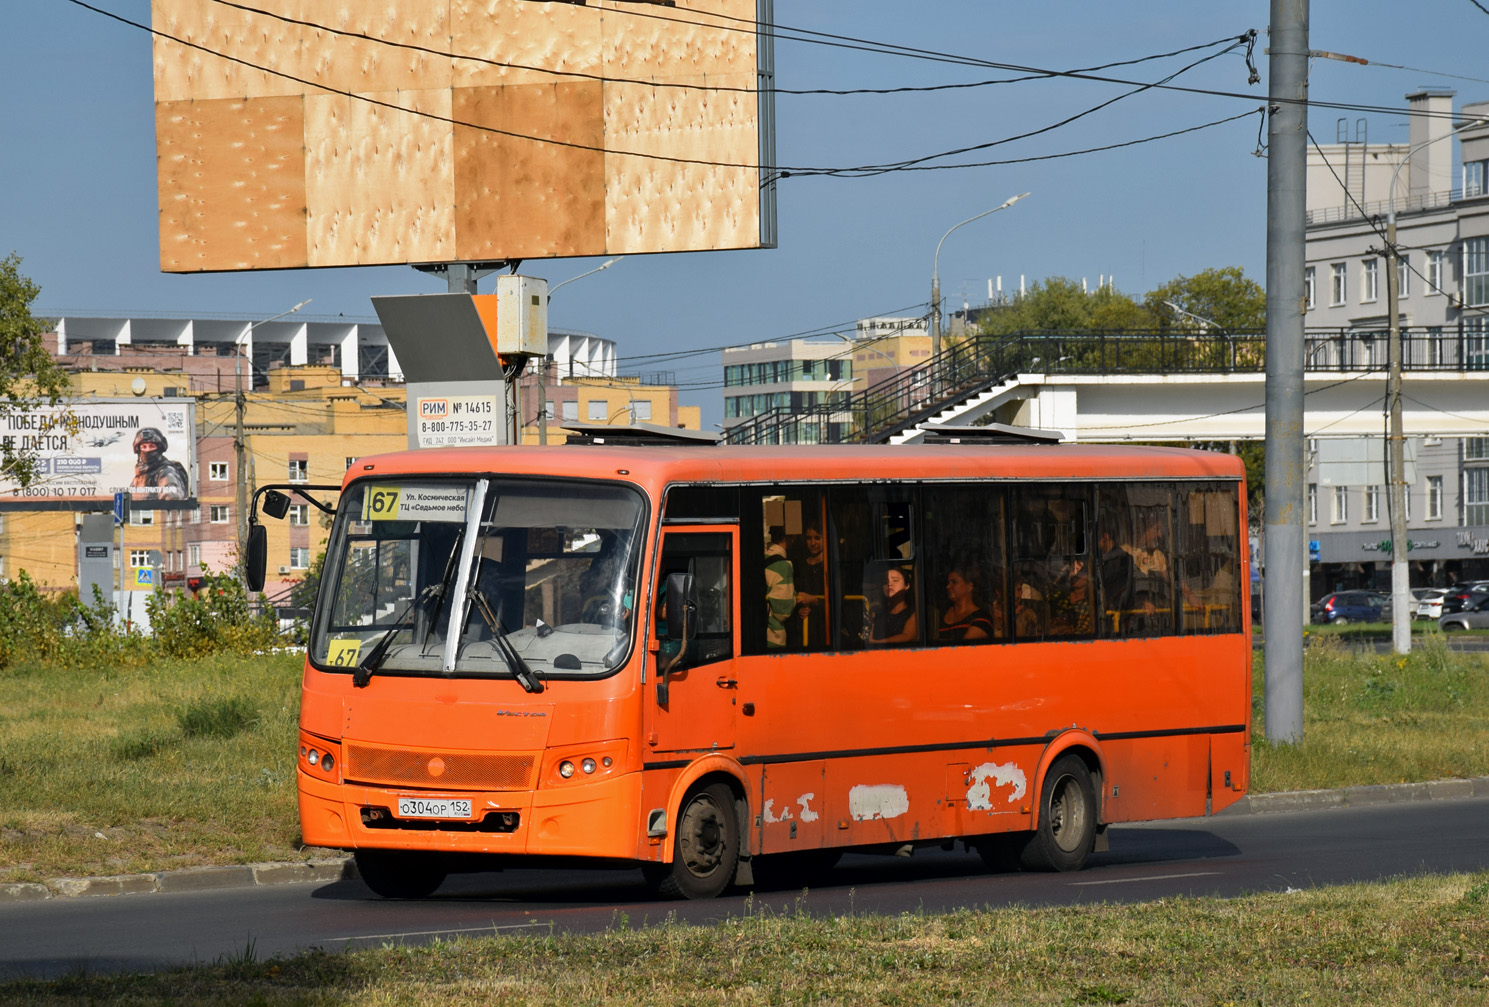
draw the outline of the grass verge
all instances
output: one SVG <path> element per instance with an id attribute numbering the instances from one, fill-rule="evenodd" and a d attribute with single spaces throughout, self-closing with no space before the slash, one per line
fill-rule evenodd
<path id="1" fill-rule="evenodd" d="M 1344 1007 L 1482 1004 L 1489 995 L 1489 874 L 1429 877 L 1228 899 L 1176 899 L 1129 906 L 1114 905 L 814 918 L 805 894 L 797 911 L 781 915 L 749 914 L 705 928 L 673 924 L 631 931 L 622 918 L 608 934 L 566 936 L 498 936 L 336 954 L 314 952 L 268 961 L 256 960 L 251 949 L 211 967 L 129 977 L 75 975 L 56 981 L 0 984 L 0 1005 L 167 1004 L 271 1005 L 514 1004 L 670 1007 L 695 1004 L 964 1005 L 1197 1004 L 1209 1007 L 1286 1003 Z"/>
<path id="2" fill-rule="evenodd" d="M 0 671 L 0 883 L 68 876 L 130 873 L 201 865 L 296 859 L 299 854 L 294 771 L 301 655 L 217 656 L 191 660 L 159 660 L 125 668 L 19 666 Z"/>
<path id="3" fill-rule="evenodd" d="M 1421 781 L 1489 775 L 1489 655 L 1450 651 L 1440 636 L 1427 636 L 1416 642 L 1410 655 L 1378 654 L 1370 644 L 1352 646 L 1336 635 L 1314 636 L 1304 655 L 1304 727 L 1301 745 L 1273 745 L 1265 740 L 1263 658 L 1259 651 L 1254 658 L 1254 717 L 1251 788 L 1254 793 Z"/>

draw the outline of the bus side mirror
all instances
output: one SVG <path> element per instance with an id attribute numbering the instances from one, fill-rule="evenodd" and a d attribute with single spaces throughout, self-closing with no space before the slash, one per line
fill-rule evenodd
<path id="1" fill-rule="evenodd" d="M 265 514 L 277 520 L 283 519 L 287 514 L 290 502 L 290 498 L 285 494 L 273 489 L 266 489 L 263 494 L 260 504 Z"/>
<path id="2" fill-rule="evenodd" d="M 252 592 L 261 592 L 265 583 L 267 554 L 267 532 L 263 525 L 252 523 L 248 529 L 244 573 L 246 588 Z"/>

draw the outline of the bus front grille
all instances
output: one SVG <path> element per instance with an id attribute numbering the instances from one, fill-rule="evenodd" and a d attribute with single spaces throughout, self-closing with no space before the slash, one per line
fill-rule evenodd
<path id="1" fill-rule="evenodd" d="M 488 753 L 409 751 L 348 743 L 344 752 L 344 773 L 348 782 L 442 790 L 457 789 L 496 791 L 531 789 L 535 757 L 527 753 Z"/>

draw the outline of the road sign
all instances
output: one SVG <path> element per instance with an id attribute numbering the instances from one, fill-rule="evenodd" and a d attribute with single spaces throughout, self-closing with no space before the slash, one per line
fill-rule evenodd
<path id="1" fill-rule="evenodd" d="M 113 518 L 116 526 L 124 524 L 129 518 L 129 494 L 122 492 L 116 492 L 113 497 Z"/>

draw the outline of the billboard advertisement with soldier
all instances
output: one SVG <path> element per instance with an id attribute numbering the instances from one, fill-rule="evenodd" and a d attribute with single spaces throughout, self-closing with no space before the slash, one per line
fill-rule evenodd
<path id="1" fill-rule="evenodd" d="M 92 502 L 110 502 L 115 493 L 129 493 L 134 509 L 149 509 L 160 504 L 196 498 L 194 402 L 183 399 L 90 399 L 69 401 L 0 417 L 0 436 L 14 450 L 37 457 L 37 478 L 28 486 L 0 482 L 0 509 L 57 507 L 64 509 Z"/>

